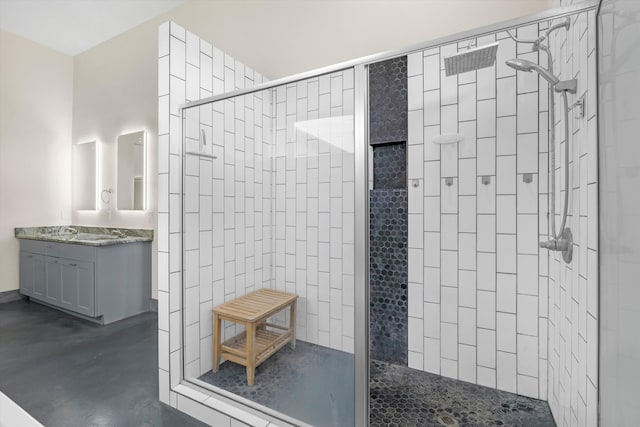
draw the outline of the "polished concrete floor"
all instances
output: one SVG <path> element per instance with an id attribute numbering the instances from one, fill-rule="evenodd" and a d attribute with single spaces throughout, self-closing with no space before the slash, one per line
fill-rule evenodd
<path id="1" fill-rule="evenodd" d="M 158 399 L 157 350 L 157 313 L 147 313 L 106 326 L 97 326 L 41 305 L 24 301 L 0 304 L 0 390 L 47 427 L 71 427 L 102 426 L 124 427 L 153 426 L 203 426 L 200 422 L 160 403 Z"/>

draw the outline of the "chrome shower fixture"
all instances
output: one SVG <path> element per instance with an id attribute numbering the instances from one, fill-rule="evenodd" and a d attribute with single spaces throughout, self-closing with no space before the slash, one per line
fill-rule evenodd
<path id="1" fill-rule="evenodd" d="M 516 70 L 527 72 L 535 71 L 545 78 L 554 89 L 557 92 L 562 92 L 564 91 L 572 93 L 576 93 L 577 87 L 577 81 L 574 79 L 564 81 L 560 81 L 557 77 L 550 72 L 539 65 L 524 59 L 511 59 L 506 61 L 506 65 Z"/>
<path id="2" fill-rule="evenodd" d="M 550 85 L 555 86 L 559 81 L 559 79 L 548 71 L 539 65 L 527 60 L 523 59 L 511 59 L 506 61 L 506 65 L 516 70 L 528 72 L 535 71 L 537 72 L 548 81 Z"/>
<path id="3" fill-rule="evenodd" d="M 566 17 L 564 21 L 551 26 L 545 33 L 544 35 L 539 37 L 533 44 L 532 51 L 536 51 L 543 47 L 543 49 L 548 48 L 544 45 L 541 45 L 542 42 L 546 40 L 553 31 L 563 28 L 567 31 L 569 30 L 571 23 L 571 17 Z"/>
<path id="4" fill-rule="evenodd" d="M 551 26 L 544 35 L 532 40 L 518 39 L 507 29 L 507 34 L 517 43 L 523 43 L 532 44 L 532 51 L 543 51 L 547 56 L 548 70 L 537 64 L 523 59 L 512 59 L 506 61 L 506 65 L 518 71 L 530 72 L 535 71 L 549 83 L 549 154 L 550 172 L 549 176 L 550 194 L 550 221 L 551 225 L 549 234 L 550 240 L 538 243 L 541 248 L 561 252 L 565 262 L 570 263 L 573 255 L 572 250 L 573 240 L 570 228 L 566 226 L 570 191 L 566 190 L 569 180 L 569 168 L 568 164 L 569 152 L 569 140 L 568 113 L 569 109 L 567 97 L 567 93 L 575 94 L 577 90 L 577 80 L 573 79 L 561 81 L 553 74 L 553 59 L 549 44 L 543 42 L 548 41 L 550 34 L 559 29 L 569 30 L 572 18 L 568 17 L 563 21 Z M 560 234 L 556 233 L 555 212 L 555 198 L 556 194 L 555 175 L 555 115 L 555 99 L 554 92 L 560 93 L 564 102 L 564 126 L 568 141 L 564 144 L 565 156 L 564 172 L 565 184 L 564 204 L 560 229 Z"/>
<path id="5" fill-rule="evenodd" d="M 444 57 L 445 71 L 446 76 L 451 76 L 488 67 L 493 66 L 495 62 L 499 43 L 497 42 L 487 45 L 481 46 L 463 51 L 449 57 Z"/>

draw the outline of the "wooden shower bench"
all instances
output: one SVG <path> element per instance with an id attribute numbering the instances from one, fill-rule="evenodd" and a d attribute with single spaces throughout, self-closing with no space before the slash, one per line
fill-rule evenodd
<path id="1" fill-rule="evenodd" d="M 263 288 L 213 308 L 213 372 L 217 372 L 221 357 L 246 367 L 247 384 L 254 385 L 255 369 L 263 362 L 285 345 L 290 342 L 291 348 L 295 350 L 295 341 L 296 303 L 298 295 L 276 290 Z M 234 322 L 245 326 L 245 331 L 221 344 L 221 324 L 222 320 Z M 266 322 L 268 318 L 288 307 L 291 307 L 289 328 Z M 266 328 L 283 331 L 279 333 Z"/>

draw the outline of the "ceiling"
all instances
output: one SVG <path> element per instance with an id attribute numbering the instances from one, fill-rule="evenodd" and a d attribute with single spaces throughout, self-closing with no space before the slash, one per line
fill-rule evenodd
<path id="1" fill-rule="evenodd" d="M 68 55 L 74 56 L 182 4 L 187 0 L 0 0 L 0 29 L 13 33 Z"/>

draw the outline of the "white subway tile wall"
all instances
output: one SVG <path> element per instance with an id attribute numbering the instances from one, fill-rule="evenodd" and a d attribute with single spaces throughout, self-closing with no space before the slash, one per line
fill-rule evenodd
<path id="1" fill-rule="evenodd" d="M 549 272 L 548 373 L 548 393 L 546 397 L 558 425 L 576 426 L 580 425 L 597 426 L 597 401 L 591 398 L 598 395 L 598 287 L 597 264 L 598 260 L 597 167 L 597 121 L 595 105 L 588 104 L 595 101 L 596 87 L 596 54 L 595 48 L 596 18 L 594 10 L 571 16 L 571 26 L 568 32 L 557 31 L 551 41 L 554 70 L 561 80 L 575 78 L 578 82 L 577 95 L 569 95 L 569 105 L 579 99 L 586 100 L 585 117 L 574 119 L 574 111 L 569 112 L 570 155 L 569 162 L 569 214 L 566 225 L 572 230 L 574 240 L 572 264 L 566 265 L 558 252 L 550 252 Z M 561 105 L 561 98 L 557 96 L 556 133 L 564 141 L 564 128 Z M 564 185 L 564 154 L 556 164 L 557 185 Z M 560 224 L 560 209 L 564 194 L 557 202 L 556 225 Z M 556 148 L 564 153 L 564 142 Z"/>
<path id="2" fill-rule="evenodd" d="M 409 174 L 422 182 L 423 194 L 410 194 L 409 206 L 423 206 L 423 211 L 410 211 L 409 236 L 424 236 L 423 240 L 409 238 L 409 248 L 423 256 L 409 257 L 409 272 L 424 269 L 423 281 L 409 280 L 409 300 L 424 298 L 423 311 L 411 310 L 408 321 L 422 321 L 423 338 L 410 333 L 409 346 L 414 353 L 409 362 L 410 367 L 549 401 L 560 425 L 573 425 L 572 416 L 586 413 L 586 393 L 596 393 L 595 381 L 581 365 L 587 361 L 594 371 L 598 361 L 595 349 L 589 353 L 588 339 L 598 339 L 595 325 L 589 330 L 589 319 L 596 323 L 597 293 L 587 289 L 597 289 L 596 277 L 588 277 L 589 262 L 596 262 L 596 234 L 597 221 L 595 209 L 589 209 L 590 202 L 580 198 L 597 198 L 596 173 L 588 169 L 597 153 L 586 143 L 590 131 L 595 133 L 595 108 L 589 117 L 572 121 L 572 198 L 569 222 L 576 240 L 574 260 L 568 267 L 557 254 L 538 248 L 538 242 L 547 239 L 548 181 L 548 84 L 534 73 L 516 72 L 503 63 L 514 56 L 546 65 L 546 56 L 530 51 L 529 45 L 517 45 L 505 32 L 479 37 L 477 45 L 500 42 L 496 66 L 447 78 L 442 71 L 442 57 L 463 48 L 454 44 L 409 55 L 409 63 L 423 65 L 414 69 L 414 76 L 422 75 L 423 102 L 409 105 L 408 125 L 414 135 L 423 135 L 423 166 L 409 163 Z M 556 56 L 556 68 L 563 78 L 577 77 L 580 96 L 588 93 L 595 79 L 586 77 L 587 67 L 571 66 L 572 61 L 585 61 L 593 55 L 580 40 L 594 30 L 595 17 L 584 13 L 572 16 L 573 24 L 568 41 L 563 37 L 550 40 Z M 439 133 L 460 133 L 466 138 L 456 146 L 438 146 L 431 141 Z M 517 28 L 518 37 L 535 38 L 547 30 L 548 21 Z M 572 394 L 572 378 L 579 378 L 578 398 Z M 560 145 L 555 144 L 558 155 L 556 174 L 559 180 L 561 164 Z M 560 132 L 560 109 L 556 107 L 556 126 Z M 422 205 L 410 199 L 415 197 L 423 198 Z M 411 99 L 419 99 L 419 94 L 410 94 Z M 555 206 L 561 207 L 559 194 Z"/>
<path id="3" fill-rule="evenodd" d="M 159 381 L 161 401 L 174 407 L 184 400 L 182 395 L 171 390 L 180 384 L 180 364 L 184 363 L 186 377 L 198 376 L 211 369 L 212 329 L 211 310 L 213 306 L 262 286 L 272 286 L 271 249 L 271 127 L 271 98 L 269 92 L 250 95 L 223 104 L 209 105 L 187 110 L 184 123 L 186 150 L 216 155 L 217 159 L 186 155 L 184 162 L 184 183 L 181 179 L 183 164 L 181 158 L 182 130 L 179 107 L 182 103 L 263 82 L 263 77 L 173 22 L 166 22 L 159 27 L 159 188 L 158 231 L 159 248 L 158 263 L 159 291 Z M 234 419 L 216 412 L 218 421 L 227 425 Z M 184 184 L 184 224 L 181 217 L 182 208 L 180 195 Z M 235 333 L 234 325 L 225 325 L 225 335 Z M 181 260 L 184 255 L 184 302 L 183 296 Z M 198 407 L 189 412 L 193 415 L 196 409 L 206 411 L 205 407 L 194 403 Z M 184 254 L 181 246 L 184 237 Z"/>
<path id="4" fill-rule="evenodd" d="M 158 214 L 160 230 L 159 276 L 163 284 L 159 291 L 160 360 L 161 378 L 168 378 L 172 387 L 179 383 L 180 363 L 184 363 L 186 377 L 198 377 L 212 368 L 212 307 L 262 287 L 281 289 L 299 294 L 296 331 L 297 339 L 353 353 L 354 339 L 354 236 L 353 69 L 196 108 L 186 110 L 184 124 L 185 151 L 216 155 L 216 159 L 190 155 L 180 158 L 182 140 L 179 105 L 187 102 L 266 81 L 261 75 L 171 21 L 160 27 L 161 46 L 159 68 L 159 86 L 159 129 L 164 129 L 159 156 L 164 167 L 159 173 L 161 207 Z M 241 331 L 238 325 L 224 322 L 223 340 Z M 288 322 L 288 311 L 275 318 L 275 322 Z M 184 221 L 182 225 L 180 195 L 184 190 Z M 179 266 L 182 255 L 184 259 L 183 272 Z M 184 301 L 184 330 L 181 325 Z M 185 348 L 181 355 L 182 336 Z M 184 237 L 184 254 L 180 251 Z M 180 180 L 184 168 L 184 184 Z M 184 279 L 184 299 L 181 285 Z"/>
<path id="5" fill-rule="evenodd" d="M 275 288 L 297 293 L 299 297 L 296 320 L 296 337 L 304 341 L 352 353 L 354 346 L 354 150 L 353 130 L 354 80 L 353 70 L 346 70 L 276 88 L 274 96 L 275 128 L 274 180 L 275 208 L 273 227 L 275 246 Z M 275 321 L 289 321 L 282 316 Z"/>
<path id="6" fill-rule="evenodd" d="M 265 91 L 186 110 L 184 125 L 185 151 L 216 155 L 215 159 L 187 154 L 184 159 L 184 267 L 184 360 L 186 377 L 199 376 L 212 368 L 212 308 L 259 288 L 273 286 L 272 261 L 272 136 L 271 91 Z M 179 84 L 180 101 L 191 101 L 217 94 L 222 90 L 234 90 L 258 84 L 264 80 L 261 75 L 228 55 L 214 54 L 215 48 L 186 31 L 186 44 L 172 36 L 169 52 L 169 62 L 177 69 L 186 67 L 185 80 Z M 180 233 L 180 209 L 170 203 L 169 211 L 170 232 Z M 223 322 L 223 340 L 240 332 L 241 328 L 233 322 Z M 171 179 L 182 171 L 170 168 Z M 170 110 L 170 115 L 179 117 L 179 110 Z M 174 202 L 179 203 L 179 187 Z M 171 98 L 169 105 L 180 105 Z M 170 79 L 179 79 L 177 75 L 171 74 Z M 174 283 L 179 286 L 178 272 Z M 170 245 L 169 258 L 174 249 Z M 186 48 L 186 57 L 181 55 Z M 220 66 L 215 61 L 224 61 Z"/>

